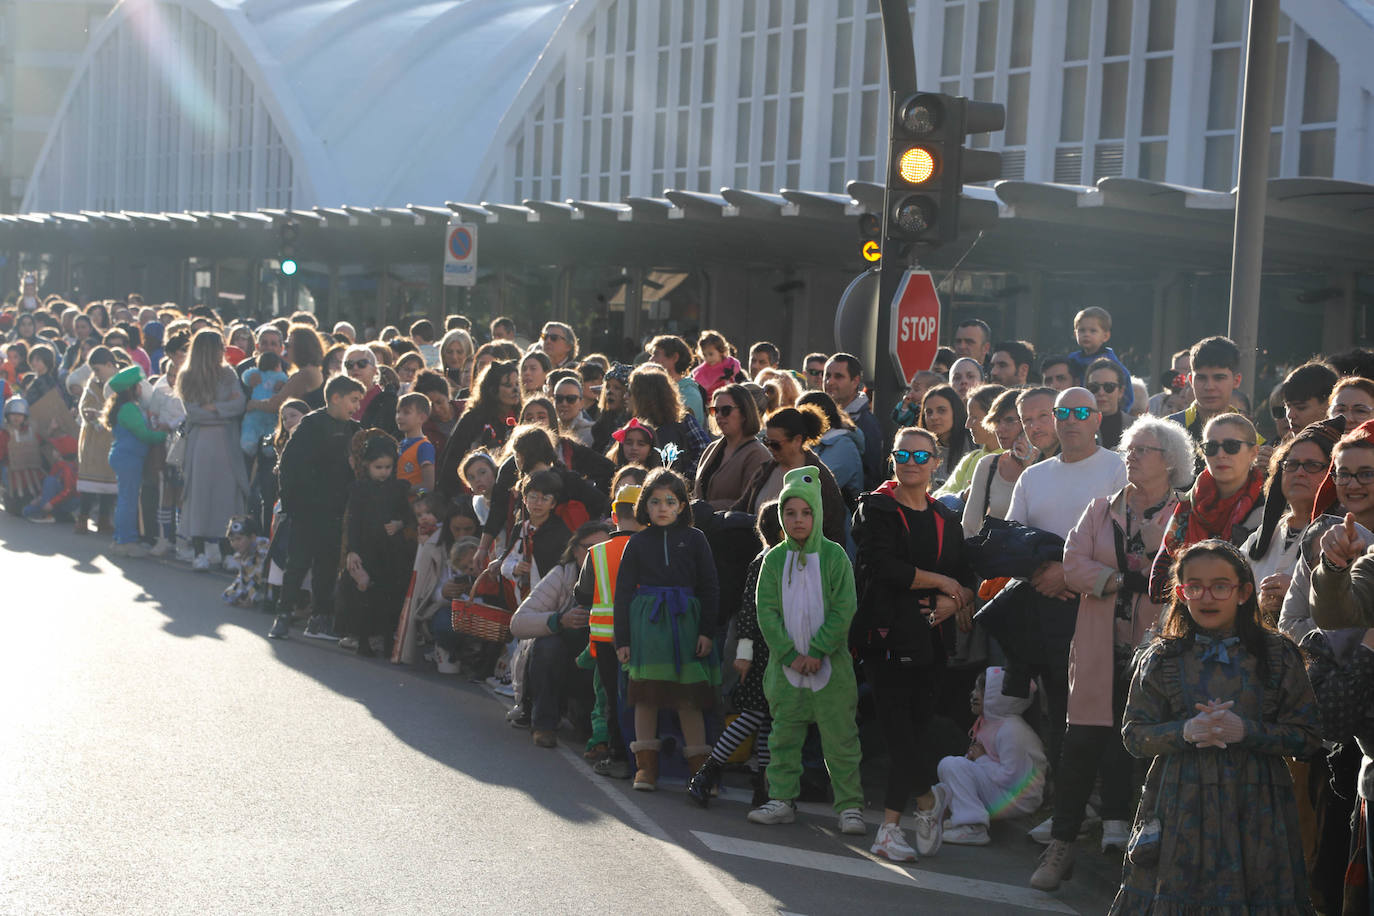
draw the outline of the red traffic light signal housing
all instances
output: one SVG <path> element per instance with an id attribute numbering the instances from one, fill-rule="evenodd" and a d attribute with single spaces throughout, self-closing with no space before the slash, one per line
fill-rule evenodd
<path id="1" fill-rule="evenodd" d="M 935 93 L 917 93 L 903 98 L 893 95 L 888 173 L 886 183 L 885 237 L 901 242 L 925 242 L 933 245 L 956 240 L 959 233 L 959 210 L 963 184 L 1001 177 L 1001 153 L 963 147 L 965 136 L 1002 130 L 1005 123 L 1005 106 Z"/>

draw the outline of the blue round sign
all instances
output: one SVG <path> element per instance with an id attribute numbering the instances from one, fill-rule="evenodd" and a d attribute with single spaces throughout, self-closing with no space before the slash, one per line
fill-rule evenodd
<path id="1" fill-rule="evenodd" d="M 457 227 L 449 234 L 449 249 L 453 257 L 460 260 L 466 259 L 472 251 L 472 237 L 470 231 L 463 227 Z"/>

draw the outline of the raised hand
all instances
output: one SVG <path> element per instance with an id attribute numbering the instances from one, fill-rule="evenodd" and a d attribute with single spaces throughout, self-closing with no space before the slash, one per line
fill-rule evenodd
<path id="1" fill-rule="evenodd" d="M 1323 559 L 1331 565 L 1340 568 L 1345 568 L 1367 550 L 1368 545 L 1357 531 L 1354 515 L 1348 512 L 1342 524 L 1330 528 L 1321 538 L 1320 545 Z"/>

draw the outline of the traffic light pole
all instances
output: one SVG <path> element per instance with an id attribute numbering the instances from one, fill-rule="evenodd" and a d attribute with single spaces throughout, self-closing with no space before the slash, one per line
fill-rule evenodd
<path id="1" fill-rule="evenodd" d="M 870 369 L 874 390 L 872 410 L 889 435 L 893 432 L 892 409 L 903 396 L 908 380 L 900 378 L 890 353 L 892 306 L 901 278 L 907 266 L 900 246 L 891 239 L 890 224 L 894 202 L 889 182 L 884 181 L 886 189 L 883 208 L 882 257 L 879 263 L 879 287 L 877 307 L 877 338 L 875 350 L 875 366 Z M 893 112 L 903 100 L 917 91 L 913 37 L 906 0 L 881 0 L 881 7 L 890 99 L 889 112 Z M 888 174 L 893 165 L 888 162 L 882 174 Z"/>
<path id="2" fill-rule="evenodd" d="M 1247 43 L 1232 264 L 1228 332 L 1240 351 L 1241 390 L 1253 399 L 1258 345 L 1258 324 L 1262 273 L 1270 138 L 1271 107 L 1275 70 L 1279 0 L 1252 0 Z"/>

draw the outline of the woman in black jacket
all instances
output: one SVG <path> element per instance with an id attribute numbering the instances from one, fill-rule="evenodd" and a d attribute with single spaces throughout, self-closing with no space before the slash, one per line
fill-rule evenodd
<path id="1" fill-rule="evenodd" d="M 760 505 L 777 498 L 782 488 L 782 478 L 788 471 L 809 465 L 819 468 L 823 517 L 823 533 L 826 538 L 842 545 L 847 542 L 846 509 L 842 494 L 831 472 L 809 446 L 818 441 L 829 426 L 822 411 L 812 404 L 800 408 L 785 407 L 769 414 L 765 421 L 765 443 L 773 457 L 760 466 L 732 510 L 756 515 Z"/>
<path id="2" fill-rule="evenodd" d="M 474 448 L 484 447 L 495 453 L 504 445 L 512 429 L 521 401 L 517 367 L 514 361 L 497 361 L 489 364 L 477 377 L 477 393 L 468 404 L 449 437 L 436 470 L 435 489 L 450 499 L 464 492 L 457 472 L 463 458 Z"/>
<path id="3" fill-rule="evenodd" d="M 939 849 L 941 825 L 948 799 L 944 788 L 930 784 L 938 762 L 929 733 L 945 659 L 953 647 L 954 627 L 971 627 L 973 603 L 973 575 L 963 551 L 963 535 L 959 517 L 929 495 L 931 476 L 939 461 L 936 436 L 916 426 L 898 431 L 892 453 L 893 477 L 875 490 L 860 497 L 852 532 L 858 548 L 856 579 L 860 590 L 858 611 L 851 628 L 850 641 L 862 661 L 865 677 L 871 687 L 891 757 L 885 801 L 885 820 L 872 851 L 896 861 L 912 861 L 916 857 L 900 830 L 900 817 L 913 794 L 917 796 L 916 843 L 920 855 L 930 855 Z"/>

